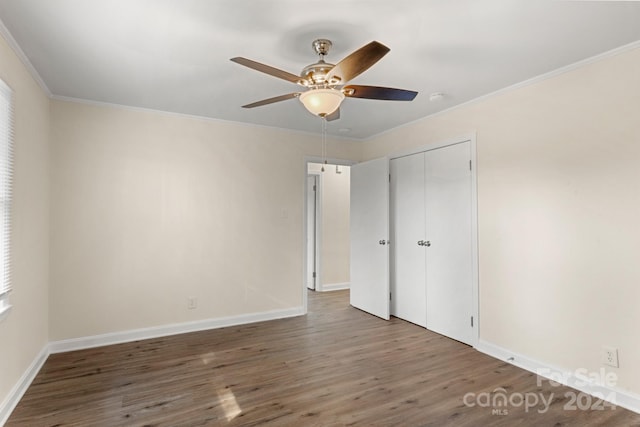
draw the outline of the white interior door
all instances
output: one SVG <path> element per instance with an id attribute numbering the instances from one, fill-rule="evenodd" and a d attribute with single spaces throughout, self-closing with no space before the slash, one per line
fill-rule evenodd
<path id="1" fill-rule="evenodd" d="M 389 320 L 389 254 L 388 250 L 389 212 L 389 164 L 388 159 L 384 158 L 361 163 L 351 167 L 351 175 L 350 192 L 351 196 L 350 221 L 351 254 L 350 265 L 350 304 L 355 307 L 385 319 Z"/>
<path id="2" fill-rule="evenodd" d="M 473 285 L 471 192 L 472 188 L 470 165 L 471 154 L 469 142 L 465 142 L 425 152 L 425 186 L 426 238 L 430 245 L 426 247 L 427 259 L 426 278 L 427 328 L 465 343 L 473 344 L 473 328 L 471 324 L 471 317 L 473 313 Z"/>
<path id="3" fill-rule="evenodd" d="M 316 283 L 317 275 L 316 271 L 317 245 L 316 241 L 317 229 L 317 175 L 308 175 L 307 178 L 307 260 L 307 276 L 306 280 L 307 288 L 314 290 L 316 289 Z"/>
<path id="4" fill-rule="evenodd" d="M 395 316 L 419 325 L 427 327 L 425 271 L 426 256 L 425 252 L 426 248 L 423 244 L 425 237 L 425 161 L 424 153 L 416 154 L 391 160 L 390 164 L 391 176 L 390 192 L 391 198 L 391 268 L 391 314 Z"/>

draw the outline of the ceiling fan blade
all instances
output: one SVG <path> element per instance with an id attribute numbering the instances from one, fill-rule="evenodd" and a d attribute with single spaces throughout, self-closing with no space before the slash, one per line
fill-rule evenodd
<path id="1" fill-rule="evenodd" d="M 246 58 L 240 57 L 236 57 L 229 59 L 234 62 L 245 66 L 252 69 L 265 73 L 278 78 L 286 80 L 293 83 L 298 83 L 301 79 L 300 77 L 291 73 L 266 65 Z"/>
<path id="2" fill-rule="evenodd" d="M 377 41 L 373 41 L 352 53 L 337 64 L 331 69 L 327 75 L 327 80 L 338 79 L 340 83 L 346 83 L 368 69 L 390 51 L 390 49 Z"/>
<path id="3" fill-rule="evenodd" d="M 284 95 L 266 99 L 249 104 L 242 106 L 242 108 L 252 108 L 256 107 L 270 104 L 298 97 L 301 93 L 292 93 Z"/>
<path id="4" fill-rule="evenodd" d="M 340 118 L 340 108 L 338 108 L 332 113 L 325 117 L 327 121 L 332 121 L 336 120 Z"/>
<path id="5" fill-rule="evenodd" d="M 373 86 L 359 85 L 347 85 L 342 90 L 346 97 L 370 99 L 383 100 L 411 101 L 415 98 L 418 92 L 400 89 Z"/>

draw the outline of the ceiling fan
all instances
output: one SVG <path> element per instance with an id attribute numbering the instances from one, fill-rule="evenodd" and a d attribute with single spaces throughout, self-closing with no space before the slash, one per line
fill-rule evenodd
<path id="1" fill-rule="evenodd" d="M 319 56 L 318 62 L 306 66 L 302 71 L 299 76 L 243 57 L 235 57 L 230 60 L 253 69 L 288 81 L 306 88 L 305 91 L 286 94 L 244 105 L 243 108 L 252 108 L 290 99 L 298 98 L 308 111 L 329 121 L 338 119 L 340 115 L 339 107 L 345 97 L 381 100 L 412 101 L 418 92 L 386 87 L 355 85 L 343 85 L 368 69 L 391 50 L 377 41 L 373 41 L 352 53 L 336 64 L 326 63 L 324 58 L 328 53 L 332 45 L 332 41 L 325 39 L 318 39 L 312 42 L 313 49 Z"/>

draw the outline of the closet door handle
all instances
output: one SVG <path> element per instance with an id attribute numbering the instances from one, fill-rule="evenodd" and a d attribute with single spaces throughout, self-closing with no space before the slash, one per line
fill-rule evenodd
<path id="1" fill-rule="evenodd" d="M 423 245 L 429 247 L 431 246 L 431 242 L 429 241 L 424 241 Z"/>
<path id="2" fill-rule="evenodd" d="M 416 243 L 420 246 L 424 246 L 425 245 L 425 241 L 421 240 Z"/>
<path id="3" fill-rule="evenodd" d="M 387 243 L 385 239 L 381 239 L 383 240 L 379 240 L 379 244 L 382 245 L 386 245 L 386 243 Z"/>

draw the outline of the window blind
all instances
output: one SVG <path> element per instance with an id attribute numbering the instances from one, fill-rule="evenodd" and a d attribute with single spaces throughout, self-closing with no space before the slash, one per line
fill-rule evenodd
<path id="1" fill-rule="evenodd" d="M 9 308 L 8 295 L 11 290 L 11 210 L 13 166 L 13 91 L 0 79 L 0 314 Z"/>

